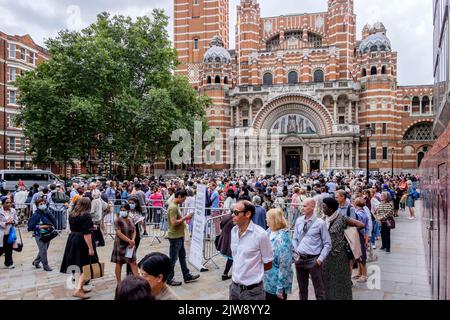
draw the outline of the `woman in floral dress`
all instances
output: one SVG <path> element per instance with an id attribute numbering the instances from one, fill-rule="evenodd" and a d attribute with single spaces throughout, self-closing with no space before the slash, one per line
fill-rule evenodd
<path id="1" fill-rule="evenodd" d="M 292 243 L 289 233 L 288 224 L 285 218 L 282 209 L 273 209 L 268 212 L 266 217 L 269 228 L 268 232 L 273 248 L 273 264 L 271 269 L 265 273 L 264 280 L 264 288 L 267 300 L 287 300 L 287 294 L 291 293 L 292 287 L 293 272 L 291 267 L 292 259 Z"/>

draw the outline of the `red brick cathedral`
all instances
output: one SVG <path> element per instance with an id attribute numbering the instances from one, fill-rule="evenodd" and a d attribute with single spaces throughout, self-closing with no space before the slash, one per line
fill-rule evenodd
<path id="1" fill-rule="evenodd" d="M 416 170 L 422 159 L 435 140 L 432 130 L 434 116 L 432 86 L 400 86 L 397 81 L 397 53 L 390 41 L 385 26 L 380 22 L 365 26 L 358 41 L 353 0 L 328 0 L 328 11 L 306 14 L 290 14 L 274 17 L 261 17 L 259 3 L 255 0 L 241 0 L 237 7 L 236 50 L 229 50 L 229 0 L 174 0 L 174 39 L 180 62 L 178 72 L 187 76 L 192 85 L 201 93 L 212 97 L 213 105 L 206 111 L 209 127 L 221 130 L 223 147 L 206 155 L 207 169 L 229 169 L 242 173 L 252 171 L 270 174 L 307 173 L 317 170 L 357 171 L 366 168 L 367 139 L 364 132 L 368 125 L 373 130 L 369 142 L 370 169 L 374 171 L 391 171 L 392 165 L 396 173 Z M 272 137 L 266 148 L 248 139 L 236 140 L 236 136 L 262 131 L 268 132 Z M 263 154 L 272 159 L 259 167 L 252 164 L 252 159 Z M 240 143 L 244 146 L 242 154 L 236 151 Z M 219 164 L 213 160 L 222 160 Z"/>

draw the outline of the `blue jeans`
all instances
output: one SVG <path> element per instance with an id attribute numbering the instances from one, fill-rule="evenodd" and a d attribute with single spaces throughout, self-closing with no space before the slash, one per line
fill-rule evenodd
<path id="1" fill-rule="evenodd" d="M 375 245 L 376 241 L 376 237 L 380 237 L 381 236 L 380 227 L 378 221 L 374 220 L 376 221 L 373 221 L 373 228 L 370 241 L 372 245 Z"/>
<path id="2" fill-rule="evenodd" d="M 169 239 L 170 248 L 169 249 L 169 255 L 171 262 L 171 269 L 169 274 L 167 278 L 168 283 L 172 281 L 174 277 L 174 268 L 176 263 L 179 258 L 184 280 L 188 278 L 190 272 L 187 266 L 186 259 L 186 253 L 184 245 L 184 236 L 183 238 L 173 239 Z"/>

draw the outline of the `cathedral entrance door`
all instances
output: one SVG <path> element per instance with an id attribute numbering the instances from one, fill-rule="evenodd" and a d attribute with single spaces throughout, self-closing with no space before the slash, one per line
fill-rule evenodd
<path id="1" fill-rule="evenodd" d="M 311 172 L 315 171 L 319 171 L 320 173 L 320 160 L 311 160 L 310 163 L 310 170 Z"/>
<path id="2" fill-rule="evenodd" d="M 302 148 L 285 148 L 283 153 L 284 161 L 284 171 L 283 169 L 284 174 L 295 175 L 299 175 L 302 171 Z"/>

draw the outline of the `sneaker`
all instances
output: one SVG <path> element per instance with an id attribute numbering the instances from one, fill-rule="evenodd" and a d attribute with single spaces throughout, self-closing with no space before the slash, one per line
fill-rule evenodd
<path id="1" fill-rule="evenodd" d="M 148 233 L 145 231 L 143 234 L 143 236 L 148 236 Z"/>
<path id="2" fill-rule="evenodd" d="M 372 245 L 372 249 L 376 250 L 374 249 L 376 249 L 376 245 L 374 245 L 376 244 Z"/>
<path id="3" fill-rule="evenodd" d="M 5 266 L 7 270 L 8 269 L 13 269 L 16 267 L 13 265 L 9 265 L 11 266 Z"/>
<path id="4" fill-rule="evenodd" d="M 34 262 L 33 260 L 32 265 L 37 269 L 41 268 L 39 261 L 37 264 L 35 260 Z"/>
<path id="5" fill-rule="evenodd" d="M 168 282 L 170 281 L 167 282 L 168 285 L 173 286 L 181 286 L 182 284 L 182 282 L 178 281 L 171 280 L 173 281 Z"/>
<path id="6" fill-rule="evenodd" d="M 411 217 L 411 216 L 407 218 L 410 220 L 414 220 L 415 218 L 416 217 Z"/>
<path id="7" fill-rule="evenodd" d="M 188 283 L 196 281 L 200 276 L 201 275 L 195 275 L 189 274 L 184 280 L 185 283 Z"/>

